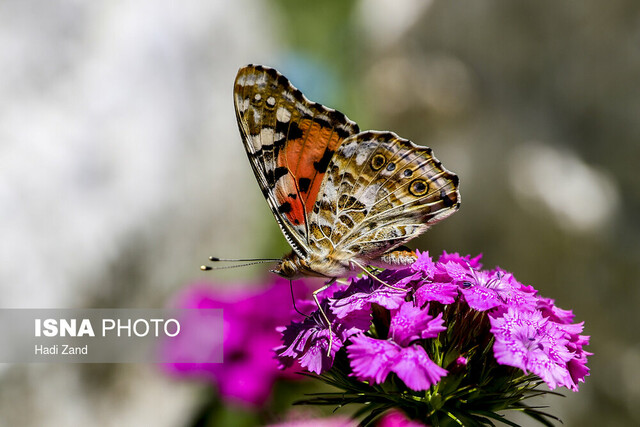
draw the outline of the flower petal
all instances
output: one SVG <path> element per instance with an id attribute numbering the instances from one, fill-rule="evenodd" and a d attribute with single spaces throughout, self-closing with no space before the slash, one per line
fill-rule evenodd
<path id="1" fill-rule="evenodd" d="M 447 371 L 433 362 L 428 356 L 424 348 L 414 345 L 414 346 L 403 348 L 400 353 L 396 358 L 396 362 L 392 369 L 405 384 L 411 389 L 417 391 L 429 389 L 431 385 L 436 384 L 441 378 L 447 374 Z"/>
<path id="2" fill-rule="evenodd" d="M 395 363 L 395 359 L 401 348 L 393 343 L 388 341 L 375 339 L 362 334 L 351 337 L 351 344 L 347 348 L 347 353 L 353 373 L 360 381 L 370 381 L 377 384 L 381 384 L 387 377 Z"/>
<path id="3" fill-rule="evenodd" d="M 432 338 L 437 336 L 439 332 L 446 330 L 443 325 L 442 312 L 435 318 L 428 313 L 429 308 L 428 304 L 424 309 L 414 306 L 413 302 L 406 302 L 401 305 L 399 309 L 392 312 L 390 328 L 390 337 L 397 343 L 402 346 L 406 346 L 412 341 L 424 338 Z"/>

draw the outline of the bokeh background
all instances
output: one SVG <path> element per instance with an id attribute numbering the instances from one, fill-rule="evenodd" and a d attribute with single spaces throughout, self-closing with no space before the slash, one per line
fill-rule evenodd
<path id="1" fill-rule="evenodd" d="M 378 0 L 303 2 L 292 0 L 182 1 L 153 0 L 66 2 L 4 0 L 0 4 L 0 306 L 4 307 L 164 307 L 181 288 L 204 278 L 224 286 L 266 280 L 266 267 L 204 274 L 198 268 L 209 254 L 232 257 L 279 256 L 288 249 L 255 183 L 236 126 L 231 95 L 236 69 L 249 62 L 277 67 L 310 98 L 343 111 L 363 129 L 389 130 L 434 149 L 437 157 L 461 178 L 462 209 L 412 245 L 438 255 L 442 250 L 484 254 L 484 266 L 500 265 L 577 315 L 592 338 L 591 375 L 578 392 L 543 401 L 568 425 L 640 425 L 640 178 L 640 3 L 634 0 L 574 1 L 477 0 L 472 2 L 401 0 Z M 184 381 L 164 375 L 157 367 L 142 365 L 0 365 L 0 424 L 29 426 L 132 425 L 191 426 L 211 398 L 212 386 L 205 381 Z M 256 421 L 239 410 L 227 409 L 227 423 Z"/>

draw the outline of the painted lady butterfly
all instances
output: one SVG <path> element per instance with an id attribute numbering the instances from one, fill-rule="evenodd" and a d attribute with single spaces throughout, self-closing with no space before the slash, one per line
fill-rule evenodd
<path id="1" fill-rule="evenodd" d="M 446 170 L 433 155 L 430 148 L 418 146 L 392 132 L 380 131 L 359 131 L 358 125 L 339 112 L 309 100 L 275 69 L 257 65 L 249 65 L 239 70 L 234 84 L 234 99 L 236 115 L 245 148 L 257 180 L 280 228 L 293 250 L 282 258 L 273 272 L 290 279 L 304 275 L 335 279 L 372 266 L 384 268 L 410 264 L 416 259 L 414 253 L 400 246 L 426 231 L 430 226 L 454 213 L 460 205 L 457 176 Z"/>

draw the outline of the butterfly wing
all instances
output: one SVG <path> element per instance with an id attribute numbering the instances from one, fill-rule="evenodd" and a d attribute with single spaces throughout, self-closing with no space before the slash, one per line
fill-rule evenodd
<path id="1" fill-rule="evenodd" d="M 418 146 L 390 132 L 367 131 L 350 137 L 344 141 L 331 160 L 310 219 L 310 248 L 328 255 L 334 253 L 346 259 L 353 258 L 365 261 L 372 261 L 426 231 L 430 226 L 454 213 L 459 207 L 458 177 L 445 169 L 433 155 L 431 148 Z"/>
<path id="2" fill-rule="evenodd" d="M 234 85 L 234 102 L 237 120 L 245 148 L 257 180 L 284 235 L 298 256 L 305 257 L 309 252 L 308 242 L 309 228 L 308 216 L 311 212 L 330 160 L 344 139 L 359 132 L 357 124 L 341 113 L 310 101 L 281 74 L 273 68 L 256 65 L 249 65 L 239 70 Z"/>

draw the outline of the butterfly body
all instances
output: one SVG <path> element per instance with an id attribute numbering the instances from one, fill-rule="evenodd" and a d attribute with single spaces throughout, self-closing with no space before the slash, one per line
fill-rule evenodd
<path id="1" fill-rule="evenodd" d="M 301 258 L 294 250 L 284 256 L 272 272 L 291 279 L 299 278 L 305 276 L 333 278 L 347 275 L 353 268 L 343 261 L 348 258 L 342 258 L 338 255 L 330 258 L 324 258 L 313 254 L 307 258 Z"/>
<path id="2" fill-rule="evenodd" d="M 249 65 L 238 72 L 234 88 L 236 115 L 247 153 L 258 182 L 279 226 L 293 250 L 281 260 L 273 271 L 285 277 L 314 276 L 333 278 L 347 276 L 364 266 L 391 267 L 409 264 L 415 260 L 413 253 L 401 248 L 403 244 L 427 230 L 430 226 L 454 213 L 460 205 L 457 176 L 445 169 L 428 148 L 419 146 L 391 132 L 371 131 L 360 132 L 358 125 L 339 112 L 310 101 L 283 76 L 274 69 L 257 65 Z"/>
<path id="3" fill-rule="evenodd" d="M 277 274 L 286 278 L 294 279 L 306 276 L 330 278 L 344 277 L 359 271 L 358 266 L 352 262 L 355 261 L 362 265 L 366 265 L 383 268 L 395 268 L 408 265 L 412 263 L 416 260 L 416 255 L 412 251 L 405 249 L 391 251 L 379 258 L 359 258 L 351 253 L 343 254 L 339 253 L 333 254 L 326 258 L 314 256 L 308 259 L 301 258 L 293 251 L 285 255 L 272 272 Z"/>

